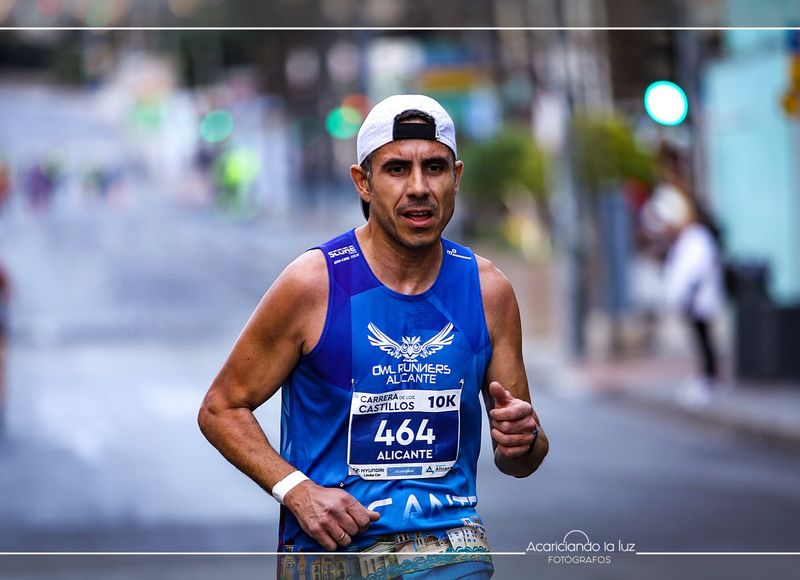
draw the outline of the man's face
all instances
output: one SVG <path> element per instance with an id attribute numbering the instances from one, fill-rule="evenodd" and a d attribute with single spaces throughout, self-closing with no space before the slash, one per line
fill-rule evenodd
<path id="1" fill-rule="evenodd" d="M 460 161 L 454 163 L 453 154 L 447 146 L 437 141 L 424 139 L 408 139 L 390 142 L 373 152 L 371 160 L 372 177 L 369 183 L 359 166 L 353 166 L 353 177 L 361 197 L 370 203 L 370 221 L 378 226 L 395 242 L 410 249 L 428 246 L 438 241 L 454 210 L 455 198 L 463 167 Z"/>

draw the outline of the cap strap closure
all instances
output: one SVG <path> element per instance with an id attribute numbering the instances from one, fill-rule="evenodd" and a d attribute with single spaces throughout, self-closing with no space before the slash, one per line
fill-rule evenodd
<path id="1" fill-rule="evenodd" d="M 427 123 L 411 123 L 395 122 L 393 126 L 393 140 L 408 139 L 421 139 L 436 140 L 436 129 L 435 124 Z"/>

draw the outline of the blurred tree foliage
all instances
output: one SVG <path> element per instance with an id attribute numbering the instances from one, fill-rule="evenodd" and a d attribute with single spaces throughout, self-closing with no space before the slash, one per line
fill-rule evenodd
<path id="1" fill-rule="evenodd" d="M 624 118 L 614 115 L 597 115 L 579 114 L 573 118 L 574 151 L 574 166 L 577 181 L 586 192 L 595 195 L 613 185 L 629 180 L 634 180 L 646 185 L 651 185 L 655 178 L 655 159 L 653 155 L 638 145 L 629 124 Z"/>
<path id="2" fill-rule="evenodd" d="M 465 234 L 491 241 L 501 247 L 510 249 L 529 257 L 547 259 L 550 253 L 547 161 L 545 155 L 537 146 L 529 132 L 515 127 L 507 127 L 488 140 L 470 142 L 461 147 L 461 157 L 465 164 L 461 188 L 469 202 L 461 212 Z"/>
<path id="3" fill-rule="evenodd" d="M 519 129 L 507 128 L 489 140 L 473 142 L 464 147 L 461 157 L 465 165 L 462 183 L 462 188 L 466 196 L 483 205 L 502 205 L 504 200 L 510 196 L 531 195 L 540 203 L 547 199 L 547 179 L 544 156 L 529 134 Z"/>

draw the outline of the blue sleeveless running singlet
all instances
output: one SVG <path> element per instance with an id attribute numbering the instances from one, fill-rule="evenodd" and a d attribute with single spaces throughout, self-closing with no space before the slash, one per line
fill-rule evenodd
<path id="1" fill-rule="evenodd" d="M 352 230 L 320 246 L 325 256 L 329 275 L 329 293 L 326 320 L 319 343 L 298 364 L 282 389 L 281 455 L 319 485 L 343 489 L 381 516 L 367 531 L 354 537 L 350 551 L 370 546 L 386 535 L 473 526 L 480 521 L 476 512 L 476 470 L 481 438 L 480 391 L 492 350 L 483 309 L 476 258 L 470 249 L 443 239 L 443 260 L 437 279 L 429 290 L 419 295 L 403 295 L 383 286 L 370 269 Z M 279 546 L 280 551 L 324 551 L 319 544 L 303 532 L 293 514 L 282 507 Z"/>

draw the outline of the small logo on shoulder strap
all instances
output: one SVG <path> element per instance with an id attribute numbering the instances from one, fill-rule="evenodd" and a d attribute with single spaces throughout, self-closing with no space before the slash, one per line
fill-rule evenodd
<path id="1" fill-rule="evenodd" d="M 354 245 L 349 245 L 329 250 L 327 253 L 328 257 L 336 264 L 349 260 L 352 258 L 356 258 L 360 255 L 357 249 Z"/>
<path id="2" fill-rule="evenodd" d="M 448 250 L 447 249 L 446 253 L 451 256 L 454 257 L 468 260 L 472 260 L 472 258 L 473 257 L 460 254 L 457 252 L 456 248 L 452 248 Z"/>

